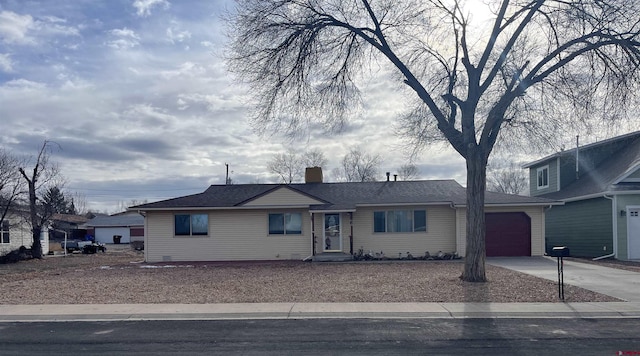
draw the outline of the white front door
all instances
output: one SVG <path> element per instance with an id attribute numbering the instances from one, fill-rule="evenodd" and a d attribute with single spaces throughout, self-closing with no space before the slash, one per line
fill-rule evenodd
<path id="1" fill-rule="evenodd" d="M 328 213 L 324 215 L 324 232 L 323 247 L 323 251 L 342 251 L 341 224 L 340 213 Z"/>
<path id="2" fill-rule="evenodd" d="M 640 259 L 640 207 L 627 207 L 627 228 L 628 250 L 628 259 Z"/>

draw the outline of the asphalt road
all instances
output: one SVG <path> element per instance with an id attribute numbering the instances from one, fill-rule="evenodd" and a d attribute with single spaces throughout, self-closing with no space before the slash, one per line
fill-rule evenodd
<path id="1" fill-rule="evenodd" d="M 231 354 L 254 355 L 285 355 L 289 354 L 324 355 L 332 354 L 367 355 L 538 355 L 546 354 L 567 355 L 640 355 L 640 319 L 366 319 L 314 319 L 310 320 L 242 320 L 220 321 L 149 321 L 0 323 L 0 355 L 200 355 Z"/>

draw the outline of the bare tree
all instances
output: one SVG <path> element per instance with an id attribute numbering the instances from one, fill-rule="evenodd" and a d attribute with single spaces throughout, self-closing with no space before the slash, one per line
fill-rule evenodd
<path id="1" fill-rule="evenodd" d="M 281 153 L 274 155 L 273 159 L 266 164 L 269 171 L 278 175 L 285 184 L 290 184 L 300 179 L 303 175 L 303 168 L 301 160 L 297 153 L 292 150 L 285 153 Z"/>
<path id="2" fill-rule="evenodd" d="M 378 75 L 380 81 L 388 78 L 384 70 L 366 71 L 370 62 L 391 72 L 414 99 L 415 106 L 404 118 L 400 130 L 416 148 L 437 140 L 446 140 L 467 161 L 467 217 L 465 266 L 461 278 L 466 281 L 486 281 L 484 205 L 488 159 L 503 129 L 509 130 L 509 142 L 524 136 L 526 132 L 546 138 L 566 125 L 576 126 L 583 113 L 597 112 L 608 120 L 620 119 L 637 95 L 640 79 L 639 2 L 635 0 L 498 0 L 492 1 L 428 0 L 237 0 L 237 11 L 229 15 L 230 43 L 229 68 L 253 90 L 255 102 L 254 123 L 262 129 L 298 130 L 313 121 L 329 129 L 339 129 L 359 108 L 361 77 Z M 467 4 L 485 7 L 493 12 L 490 21 L 482 18 L 474 23 Z"/>
<path id="3" fill-rule="evenodd" d="M 71 200 L 75 207 L 76 213 L 76 214 L 81 215 L 83 215 L 89 212 L 89 210 L 87 206 L 87 199 L 85 194 L 75 191 L 77 192 L 70 193 Z"/>
<path id="4" fill-rule="evenodd" d="M 333 173 L 337 181 L 356 182 L 376 181 L 379 173 L 379 167 L 382 162 L 382 159 L 380 155 L 372 155 L 364 152 L 358 147 L 354 147 L 345 155 L 339 168 L 334 169 Z"/>
<path id="5" fill-rule="evenodd" d="M 488 168 L 487 184 L 489 192 L 490 191 L 511 194 L 515 194 L 522 195 L 527 193 L 529 188 L 528 177 L 525 170 L 511 161 L 508 165 L 494 168 Z"/>
<path id="6" fill-rule="evenodd" d="M 18 168 L 21 164 L 20 159 L 4 149 L 0 149 L 0 226 L 2 225 L 10 210 L 14 208 L 15 204 L 19 199 L 22 193 L 24 193 L 24 184 L 19 173 Z"/>
<path id="7" fill-rule="evenodd" d="M 304 177 L 305 167 L 321 167 L 326 166 L 327 160 L 322 152 L 318 150 L 309 150 L 299 154 L 295 150 L 290 150 L 287 152 L 274 155 L 273 159 L 266 164 L 269 171 L 278 175 L 285 184 L 290 184 L 301 180 Z"/>
<path id="8" fill-rule="evenodd" d="M 325 156 L 323 152 L 317 149 L 311 149 L 313 150 L 308 150 L 303 153 L 301 160 L 304 168 L 311 167 L 324 167 L 329 163 Z"/>
<path id="9" fill-rule="evenodd" d="M 406 163 L 399 167 L 397 172 L 400 180 L 415 180 L 419 178 L 420 177 L 420 173 L 417 166 L 414 164 L 410 163 Z"/>
<path id="10" fill-rule="evenodd" d="M 39 198 L 39 194 L 46 190 L 48 184 L 52 184 L 62 186 L 61 182 L 57 181 L 60 177 L 58 166 L 54 163 L 50 161 L 51 146 L 56 144 L 50 141 L 45 140 L 36 158 L 32 169 L 28 172 L 22 167 L 19 168 L 19 172 L 26 181 L 28 189 L 28 199 L 33 241 L 32 248 L 32 253 L 34 258 L 42 258 L 42 248 L 40 240 L 40 236 L 42 228 L 52 215 L 54 211 L 38 203 Z"/>

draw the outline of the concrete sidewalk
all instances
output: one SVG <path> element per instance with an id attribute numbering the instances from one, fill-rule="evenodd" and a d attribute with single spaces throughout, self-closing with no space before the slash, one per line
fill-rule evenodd
<path id="1" fill-rule="evenodd" d="M 450 319 L 467 318 L 640 318 L 640 302 L 611 302 L 609 303 L 254 303 L 232 304 L 136 304 L 28 305 L 0 305 L 0 322 L 73 321 L 128 321 L 151 320 L 197 320 L 292 319 L 337 318 L 436 318 Z"/>
<path id="2" fill-rule="evenodd" d="M 593 264 L 564 260 L 564 283 L 600 293 L 631 302 L 640 302 L 640 273 L 620 269 L 605 267 Z M 558 281 L 557 259 L 549 257 L 492 257 L 487 259 L 488 264 L 510 269 L 549 280 Z"/>

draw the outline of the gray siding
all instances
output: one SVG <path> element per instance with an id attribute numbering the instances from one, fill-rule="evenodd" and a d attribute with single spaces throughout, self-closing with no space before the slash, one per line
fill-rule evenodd
<path id="1" fill-rule="evenodd" d="M 640 179 L 640 169 L 637 170 L 628 176 L 627 179 Z"/>
<path id="2" fill-rule="evenodd" d="M 546 212 L 546 245 L 547 253 L 554 246 L 566 246 L 570 248 L 571 255 L 582 257 L 596 257 L 612 253 L 613 249 L 612 237 L 613 233 L 612 222 L 611 201 L 604 198 L 599 198 L 567 203 L 563 206 L 555 206 Z"/>
<path id="3" fill-rule="evenodd" d="M 529 172 L 530 192 L 530 196 L 536 196 L 550 193 L 558 190 L 558 172 L 557 159 L 554 159 L 541 164 L 529 168 Z M 547 188 L 542 189 L 538 189 L 537 184 L 537 172 L 539 168 L 546 167 L 544 166 L 548 166 L 549 170 L 549 184 Z"/>

